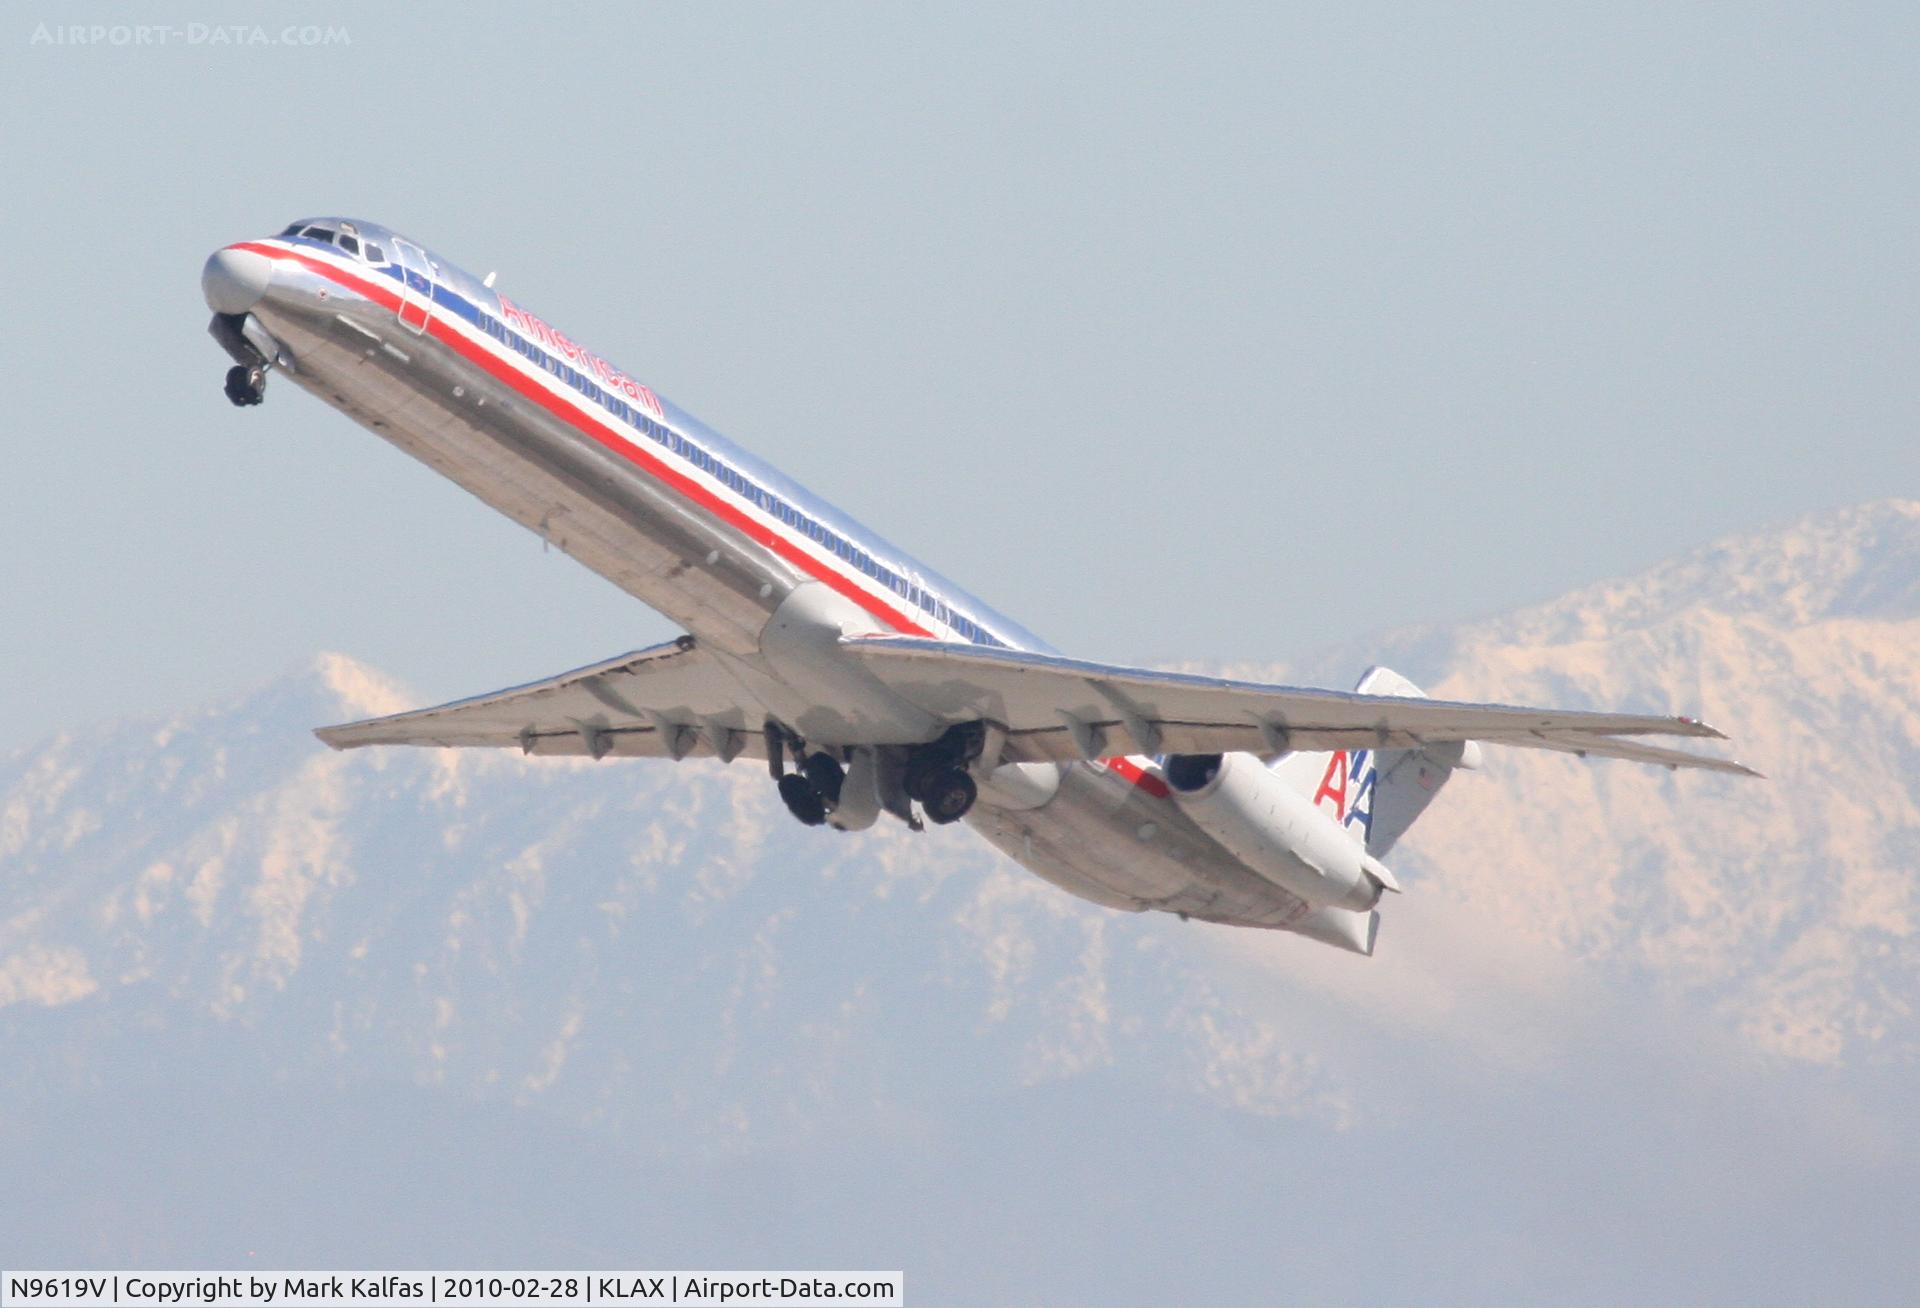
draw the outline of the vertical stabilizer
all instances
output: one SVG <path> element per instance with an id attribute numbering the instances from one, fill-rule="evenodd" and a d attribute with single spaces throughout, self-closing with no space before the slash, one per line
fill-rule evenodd
<path id="1" fill-rule="evenodd" d="M 1273 765 L 1275 772 L 1345 828 L 1375 858 L 1383 858 L 1431 802 L 1454 770 L 1478 766 L 1479 750 L 1473 742 L 1449 742 L 1416 749 L 1371 750 L 1367 749 L 1283 754 Z M 1423 692 L 1393 670 L 1378 666 L 1368 671 L 1355 688 L 1358 693 L 1424 698 Z"/>

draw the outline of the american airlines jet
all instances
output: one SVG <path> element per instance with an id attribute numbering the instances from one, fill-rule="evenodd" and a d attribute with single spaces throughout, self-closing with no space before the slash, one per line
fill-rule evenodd
<path id="1" fill-rule="evenodd" d="M 1381 893 L 1400 889 L 1383 859 L 1455 770 L 1476 765 L 1480 742 L 1755 775 L 1741 764 L 1648 742 L 1647 737 L 1722 738 L 1695 719 L 1432 701 L 1390 670 L 1372 669 L 1351 693 L 1232 681 L 1072 660 L 707 427 L 631 374 L 418 243 L 369 222 L 319 217 L 215 251 L 202 272 L 212 335 L 234 360 L 224 388 L 235 406 L 258 405 L 275 374 L 335 407 L 679 624 L 687 635 L 524 686 L 316 733 L 337 750 L 374 745 L 516 748 L 531 755 L 760 761 L 796 821 L 856 833 L 887 817 L 911 828 L 964 821 L 1020 864 L 1071 893 L 1112 908 L 1288 931 L 1364 955 L 1373 952 Z"/>

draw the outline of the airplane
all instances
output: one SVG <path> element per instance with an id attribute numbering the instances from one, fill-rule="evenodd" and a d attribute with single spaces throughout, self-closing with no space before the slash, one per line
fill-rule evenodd
<path id="1" fill-rule="evenodd" d="M 1384 858 L 1456 770 L 1475 768 L 1485 743 L 1756 776 L 1746 765 L 1649 741 L 1647 737 L 1726 738 L 1693 718 L 1434 701 L 1390 669 L 1371 669 L 1351 693 L 1222 679 L 1071 659 L 706 426 L 636 377 L 420 243 L 372 222 L 318 217 L 214 251 L 202 269 L 212 335 L 233 361 L 223 388 L 234 406 L 258 406 L 273 374 L 318 397 L 674 621 L 686 635 L 542 680 L 453 703 L 317 730 L 325 745 L 515 748 L 530 756 L 760 760 L 795 820 L 852 833 L 895 819 L 913 830 L 963 821 L 1019 864 L 1074 895 L 1109 908 L 1284 931 L 1365 956 L 1374 953 L 1382 894 L 1401 890 Z"/>

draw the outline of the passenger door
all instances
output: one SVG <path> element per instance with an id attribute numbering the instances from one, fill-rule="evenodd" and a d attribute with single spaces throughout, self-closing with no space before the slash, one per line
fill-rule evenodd
<path id="1" fill-rule="evenodd" d="M 432 313 L 434 278 L 431 264 L 423 250 L 410 242 L 396 237 L 392 242 L 401 275 L 401 300 L 398 310 L 400 324 L 417 334 L 425 331 Z"/>

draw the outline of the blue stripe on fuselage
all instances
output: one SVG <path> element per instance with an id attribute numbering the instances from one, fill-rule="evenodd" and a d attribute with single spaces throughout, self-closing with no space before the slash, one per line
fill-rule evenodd
<path id="1" fill-rule="evenodd" d="M 433 279 L 433 303 L 547 373 L 661 449 L 719 482 L 733 494 L 819 547 L 971 643 L 993 647 L 1052 652 L 1047 644 L 936 575 L 887 559 L 905 557 L 791 481 L 675 407 L 666 423 L 654 418 L 508 324 L 495 302 L 491 309 L 459 293 L 443 275 Z M 361 271 L 385 276 L 401 287 L 407 286 L 397 262 L 379 266 L 356 264 Z M 280 239 L 326 249 L 333 258 L 341 257 L 332 243 L 299 235 Z M 687 428 L 699 432 L 699 440 L 688 438 Z"/>

